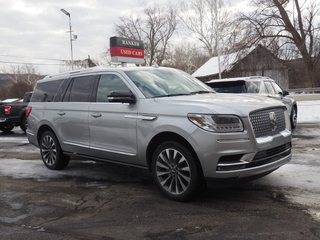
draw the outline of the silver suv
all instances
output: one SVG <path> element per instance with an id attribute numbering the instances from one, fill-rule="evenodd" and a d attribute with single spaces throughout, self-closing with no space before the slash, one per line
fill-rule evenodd
<path id="1" fill-rule="evenodd" d="M 213 88 L 216 92 L 223 93 L 239 93 L 258 94 L 262 96 L 270 97 L 278 100 L 282 102 L 286 105 L 290 117 L 291 125 L 292 129 L 296 128 L 297 122 L 297 115 L 298 111 L 296 101 L 292 98 L 288 96 L 289 92 L 283 89 L 273 80 L 268 77 L 258 76 L 254 76 L 250 77 L 243 77 L 233 78 L 217 79 L 211 80 L 206 82 L 207 85 Z"/>
<path id="2" fill-rule="evenodd" d="M 265 176 L 291 160 L 291 133 L 289 117 L 285 106 L 276 100 L 265 101 L 265 98 L 216 94 L 211 88 L 189 75 L 176 69 L 152 67 L 122 68 L 107 69 L 100 67 L 83 70 L 48 76 L 38 82 L 27 110 L 28 118 L 27 136 L 30 142 L 39 147 L 44 164 L 50 169 L 62 169 L 68 165 L 70 156 L 82 157 L 90 159 L 107 161 L 149 169 L 159 187 L 168 198 L 179 201 L 184 201 L 194 196 L 204 186 L 219 187 Z"/>

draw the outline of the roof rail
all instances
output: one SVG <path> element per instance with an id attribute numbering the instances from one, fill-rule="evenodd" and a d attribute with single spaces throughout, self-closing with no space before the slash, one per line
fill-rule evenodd
<path id="1" fill-rule="evenodd" d="M 55 74 L 47 75 L 44 79 L 56 77 L 58 76 L 69 75 L 81 73 L 91 72 L 97 70 L 105 70 L 106 68 L 99 66 L 95 66 L 97 67 L 85 68 L 77 70 L 74 70 L 66 72 Z"/>
<path id="2" fill-rule="evenodd" d="M 249 78 L 251 79 L 256 78 L 270 78 L 266 76 L 250 76 Z"/>

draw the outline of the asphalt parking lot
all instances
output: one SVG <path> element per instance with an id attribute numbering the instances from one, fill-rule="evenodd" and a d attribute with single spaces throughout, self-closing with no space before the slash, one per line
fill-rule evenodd
<path id="1" fill-rule="evenodd" d="M 66 169 L 59 171 L 49 171 L 41 161 L 38 149 L 29 144 L 24 133 L 18 129 L 9 134 L 0 133 L 0 239 L 200 239 L 320 239 L 320 190 L 319 186 L 320 174 L 320 123 L 299 123 L 293 135 L 293 157 L 291 162 L 264 178 L 236 187 L 221 190 L 207 189 L 192 202 L 182 203 L 170 201 L 161 194 L 148 171 L 112 164 L 108 164 L 84 160 L 73 160 Z"/>

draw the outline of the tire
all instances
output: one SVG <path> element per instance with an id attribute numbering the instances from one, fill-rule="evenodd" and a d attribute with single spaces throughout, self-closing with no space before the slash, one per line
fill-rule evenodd
<path id="1" fill-rule="evenodd" d="M 198 192 L 201 188 L 199 186 L 201 181 L 201 175 L 198 167 L 195 160 L 192 155 L 184 146 L 179 143 L 173 141 L 169 141 L 163 143 L 158 146 L 153 155 L 152 162 L 152 174 L 154 179 L 158 186 L 165 195 L 167 197 L 172 200 L 179 201 L 186 201 L 192 199 Z"/>
<path id="2" fill-rule="evenodd" d="M 27 128 L 27 120 L 26 116 L 23 116 L 21 120 L 20 126 L 21 130 L 23 130 L 25 132 Z"/>
<path id="3" fill-rule="evenodd" d="M 46 167 L 52 170 L 59 170 L 64 168 L 68 165 L 70 158 L 70 157 L 64 155 L 61 148 L 59 143 L 55 135 L 52 131 L 47 131 L 43 133 L 41 137 L 39 147 L 40 145 L 40 151 L 42 159 Z"/>
<path id="4" fill-rule="evenodd" d="M 291 112 L 290 118 L 291 126 L 292 129 L 295 129 L 297 124 L 297 107 L 295 106 L 293 106 Z"/>
<path id="5" fill-rule="evenodd" d="M 0 125 L 0 130 L 6 133 L 11 131 L 14 127 L 14 125 L 8 124 L 4 124 Z"/>

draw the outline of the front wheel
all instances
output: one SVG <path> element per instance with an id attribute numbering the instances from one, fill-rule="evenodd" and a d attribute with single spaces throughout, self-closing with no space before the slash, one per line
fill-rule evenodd
<path id="1" fill-rule="evenodd" d="M 50 131 L 47 131 L 42 134 L 40 141 L 40 150 L 42 159 L 47 168 L 51 169 L 52 170 L 57 170 L 62 169 L 68 165 L 70 159 L 69 157 L 64 155 L 61 148 L 59 143 L 54 133 Z"/>
<path id="2" fill-rule="evenodd" d="M 290 117 L 291 124 L 291 128 L 294 129 L 296 128 L 297 122 L 297 107 L 295 106 L 293 106 L 291 112 L 291 119 Z"/>
<path id="3" fill-rule="evenodd" d="M 8 124 L 1 124 L 0 126 L 0 130 L 6 133 L 11 131 L 14 127 L 14 125 Z"/>
<path id="4" fill-rule="evenodd" d="M 171 141 L 162 143 L 158 147 L 153 154 L 152 163 L 152 172 L 154 179 L 161 190 L 168 198 L 177 201 L 185 201 L 195 196 L 199 189 L 199 187 L 201 176 L 199 169 L 193 156 L 184 146 L 179 143 Z"/>

